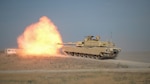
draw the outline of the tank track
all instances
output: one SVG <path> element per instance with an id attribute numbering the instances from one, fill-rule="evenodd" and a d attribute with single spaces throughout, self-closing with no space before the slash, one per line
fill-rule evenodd
<path id="1" fill-rule="evenodd" d="M 111 57 L 105 56 L 96 55 L 86 54 L 80 53 L 70 52 L 64 51 L 64 54 L 68 56 L 72 56 L 79 57 L 87 58 L 100 60 L 105 59 L 115 59 L 117 56 L 117 54 L 112 55 Z"/>

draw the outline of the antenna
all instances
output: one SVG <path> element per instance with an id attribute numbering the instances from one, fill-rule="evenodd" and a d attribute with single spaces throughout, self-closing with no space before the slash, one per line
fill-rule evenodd
<path id="1" fill-rule="evenodd" d="M 112 41 L 112 31 L 111 33 L 111 43 Z"/>

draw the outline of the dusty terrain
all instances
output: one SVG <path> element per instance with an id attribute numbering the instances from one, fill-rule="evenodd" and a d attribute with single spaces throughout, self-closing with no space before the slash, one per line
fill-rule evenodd
<path id="1" fill-rule="evenodd" d="M 148 52 L 121 52 L 119 56 L 118 55 L 117 59 L 122 60 L 134 61 L 139 62 L 150 63 L 150 52 L 146 51 Z"/>
<path id="2" fill-rule="evenodd" d="M 113 60 L 111 59 L 103 60 L 99 60 L 84 58 L 65 56 L 61 55 L 57 56 L 45 57 L 37 57 L 23 58 L 15 55 L 11 56 L 7 56 L 4 54 L 0 54 L 0 84 L 28 84 L 71 84 L 84 84 L 82 83 L 91 84 L 97 84 L 101 83 L 110 84 L 149 84 L 150 82 L 150 62 L 148 61 L 150 54 L 143 55 L 143 57 L 141 60 L 141 54 L 135 54 L 131 53 L 127 54 L 128 53 L 122 53 L 118 58 Z"/>
<path id="3" fill-rule="evenodd" d="M 100 71 L 98 72 L 73 72 L 49 73 L 36 73 L 38 72 L 32 73 L 21 73 L 15 74 L 17 73 L 0 74 L 0 84 L 150 84 L 150 73 L 135 73 L 127 72 L 129 73 L 119 72 L 108 72 L 110 73 L 104 72 L 100 72 Z"/>
<path id="4" fill-rule="evenodd" d="M 20 57 L 13 55 L 15 56 L 7 56 L 3 55 L 1 56 L 0 57 L 0 70 L 40 70 L 38 69 L 47 70 L 58 70 L 75 69 L 88 69 L 105 68 L 115 68 L 120 66 L 115 65 L 117 64 L 103 62 L 92 60 L 94 61 L 88 60 L 77 58 L 75 58 L 63 56 L 59 56 L 43 57 L 36 57 L 24 58 Z"/>

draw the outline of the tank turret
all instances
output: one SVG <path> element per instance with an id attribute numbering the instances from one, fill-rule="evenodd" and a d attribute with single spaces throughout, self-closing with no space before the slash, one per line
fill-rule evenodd
<path id="1" fill-rule="evenodd" d="M 77 47 L 111 47 L 115 46 L 115 44 L 109 41 L 100 41 L 100 36 L 96 36 L 94 39 L 94 36 L 87 36 L 86 39 L 85 37 L 83 41 L 74 42 L 62 43 L 57 43 L 60 45 L 75 45 Z"/>
<path id="2" fill-rule="evenodd" d="M 96 36 L 97 37 L 93 38 L 94 36 L 87 36 L 84 40 L 83 42 L 85 47 L 111 47 L 115 46 L 114 43 L 113 43 L 109 41 L 102 41 L 100 40 L 100 36 Z"/>

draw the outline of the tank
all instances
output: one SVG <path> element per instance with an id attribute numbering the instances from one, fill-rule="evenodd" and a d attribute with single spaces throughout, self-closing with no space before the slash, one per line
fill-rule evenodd
<path id="1" fill-rule="evenodd" d="M 62 52 L 66 55 L 71 56 L 84 57 L 88 58 L 101 59 L 106 59 L 104 58 L 112 59 L 116 58 L 121 50 L 121 49 L 116 47 L 114 43 L 109 41 L 102 41 L 100 40 L 100 36 L 95 36 L 97 37 L 91 36 L 86 36 L 83 41 L 73 42 L 63 43 L 59 43 L 59 45 L 63 45 L 62 50 Z"/>

